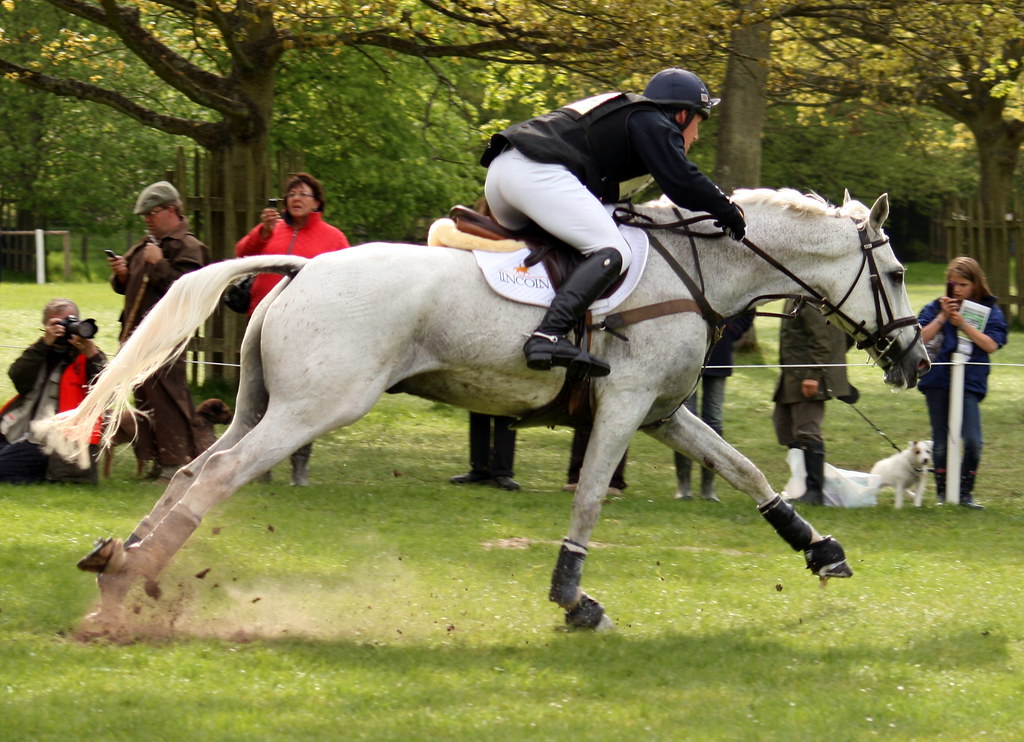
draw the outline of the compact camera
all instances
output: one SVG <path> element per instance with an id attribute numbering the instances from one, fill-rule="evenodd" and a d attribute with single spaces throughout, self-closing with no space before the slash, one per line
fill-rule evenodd
<path id="1" fill-rule="evenodd" d="M 67 342 L 69 338 L 76 335 L 84 339 L 92 339 L 98 331 L 98 327 L 96 323 L 92 318 L 81 320 L 75 315 L 68 315 L 58 323 L 64 327 L 65 333 L 63 337 L 58 338 L 58 342 Z"/>
<path id="2" fill-rule="evenodd" d="M 280 209 L 283 203 L 283 199 L 277 198 L 267 198 L 267 208 Z"/>

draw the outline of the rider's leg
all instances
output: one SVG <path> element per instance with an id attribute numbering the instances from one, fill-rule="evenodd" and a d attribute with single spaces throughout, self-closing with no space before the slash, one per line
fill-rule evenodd
<path id="1" fill-rule="evenodd" d="M 576 366 L 596 376 L 607 375 L 608 365 L 574 348 L 564 337 L 589 306 L 628 267 L 631 251 L 604 205 L 563 165 L 535 162 L 512 148 L 491 162 L 485 186 L 485 195 L 492 213 L 499 223 L 513 229 L 521 228 L 531 221 L 583 254 L 584 260 L 561 286 L 541 323 L 524 348 L 529 367 L 542 370 L 555 366 Z"/>

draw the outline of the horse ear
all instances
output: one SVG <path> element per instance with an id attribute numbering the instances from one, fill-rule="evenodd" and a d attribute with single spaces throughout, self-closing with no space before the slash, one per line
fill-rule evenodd
<path id="1" fill-rule="evenodd" d="M 868 222 L 869 226 L 875 231 L 879 231 L 889 215 L 889 206 L 887 193 L 883 193 L 875 202 L 870 211 Z"/>
<path id="2" fill-rule="evenodd" d="M 844 189 L 844 193 L 843 204 L 844 208 L 847 205 L 853 200 L 848 189 Z"/>

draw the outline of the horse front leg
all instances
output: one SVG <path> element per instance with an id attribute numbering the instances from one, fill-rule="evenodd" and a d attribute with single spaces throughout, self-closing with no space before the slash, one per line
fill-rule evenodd
<path id="1" fill-rule="evenodd" d="M 852 570 L 847 563 L 844 550 L 837 540 L 828 535 L 823 536 L 772 489 L 760 469 L 685 408 L 680 408 L 667 423 L 645 432 L 674 450 L 689 456 L 720 475 L 736 488 L 752 497 L 758 505 L 758 510 L 774 529 L 795 551 L 803 551 L 807 568 L 819 577 L 824 587 L 830 577 L 843 578 L 852 576 Z"/>
<path id="2" fill-rule="evenodd" d="M 588 553 L 588 544 L 616 465 L 624 454 L 635 427 L 628 427 L 632 422 L 616 419 L 613 426 L 609 421 L 601 421 L 599 416 L 594 425 L 587 448 L 573 502 L 572 518 L 567 536 L 563 539 L 552 576 L 549 600 L 558 604 L 565 612 L 565 620 L 568 627 L 601 630 L 613 628 L 614 624 L 607 616 L 602 605 L 583 591 L 581 587 L 583 565 Z"/>

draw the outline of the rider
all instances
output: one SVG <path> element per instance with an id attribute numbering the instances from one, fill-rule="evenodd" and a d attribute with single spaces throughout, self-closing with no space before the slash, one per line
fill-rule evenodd
<path id="1" fill-rule="evenodd" d="M 694 73 L 676 67 L 660 71 L 649 80 L 643 95 L 615 92 L 591 97 L 512 126 L 493 136 L 480 161 L 488 169 L 484 193 L 495 220 L 512 231 L 526 227 L 531 221 L 582 253 L 584 258 L 558 290 L 539 326 L 523 345 L 528 367 L 541 371 L 560 365 L 595 377 L 610 374 L 609 364 L 574 346 L 565 336 L 586 310 L 629 266 L 630 250 L 602 202 L 618 202 L 621 182 L 650 174 L 668 198 L 681 207 L 710 213 L 730 238 L 740 241 L 745 233 L 744 213 L 685 156 L 698 137 L 698 127 L 720 100 L 711 97 L 705 84 Z"/>

